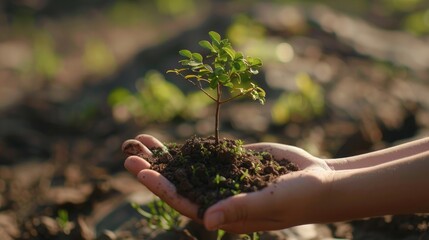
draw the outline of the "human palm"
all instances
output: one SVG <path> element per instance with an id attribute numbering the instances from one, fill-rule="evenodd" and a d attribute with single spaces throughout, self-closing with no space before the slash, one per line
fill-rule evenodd
<path id="1" fill-rule="evenodd" d="M 150 165 L 143 157 L 151 155 L 150 148 L 163 146 L 161 142 L 152 136 L 143 134 L 138 136 L 135 140 L 128 140 L 123 144 L 123 149 L 133 144 L 141 144 L 142 153 L 141 157 L 134 155 L 128 157 L 124 164 L 127 170 L 134 174 L 142 184 L 172 207 L 182 214 L 204 224 L 207 228 L 212 230 L 220 228 L 232 232 L 243 233 L 255 231 L 283 228 L 304 223 L 306 209 L 313 209 L 315 200 L 323 196 L 326 184 L 329 180 L 332 170 L 324 160 L 315 157 L 300 148 L 276 143 L 259 143 L 246 145 L 246 148 L 256 151 L 268 151 L 277 159 L 285 158 L 296 164 L 302 170 L 281 176 L 276 181 L 260 191 L 249 193 L 242 193 L 221 201 L 208 208 L 202 220 L 197 217 L 198 206 L 178 194 L 173 184 L 160 174 L 150 169 Z"/>

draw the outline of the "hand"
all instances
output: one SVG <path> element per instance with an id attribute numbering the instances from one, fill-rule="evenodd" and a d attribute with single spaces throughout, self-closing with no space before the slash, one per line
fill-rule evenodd
<path id="1" fill-rule="evenodd" d="M 221 229 L 236 233 L 246 233 L 258 231 L 280 229 L 307 223 L 311 221 L 317 222 L 317 212 L 323 209 L 319 204 L 329 190 L 330 179 L 333 175 L 333 170 L 328 166 L 324 160 L 315 157 L 299 148 L 281 144 L 271 143 L 259 143 L 245 146 L 256 151 L 268 151 L 277 159 L 285 158 L 298 165 L 301 171 L 293 172 L 279 177 L 276 181 L 265 188 L 256 192 L 239 194 L 221 201 L 208 208 L 204 217 L 204 224 L 208 230 Z"/>
<path id="2" fill-rule="evenodd" d="M 285 158 L 295 163 L 302 171 L 295 172 L 279 177 L 277 181 L 262 190 L 257 192 L 240 194 L 221 201 L 207 209 L 203 221 L 197 217 L 198 206 L 187 199 L 177 194 L 174 185 L 157 172 L 149 169 L 150 165 L 144 158 L 151 155 L 149 148 L 163 146 L 161 142 L 152 136 L 143 134 L 136 137 L 136 140 L 128 140 L 123 144 L 123 148 L 129 147 L 136 144 L 142 144 L 137 147 L 143 150 L 143 158 L 135 155 L 128 157 L 125 162 L 125 168 L 136 176 L 142 184 L 172 207 L 182 214 L 198 222 L 202 222 L 210 230 L 221 228 L 228 231 L 238 233 L 245 233 L 262 230 L 279 229 L 305 223 L 309 220 L 309 214 L 314 219 L 315 211 L 319 211 L 318 201 L 325 194 L 330 177 L 333 172 L 325 161 L 311 155 L 300 148 L 274 143 L 262 143 L 246 145 L 247 148 L 257 151 L 269 151 L 276 159 Z"/>
<path id="3" fill-rule="evenodd" d="M 124 164 L 125 168 L 131 173 L 136 176 L 138 180 L 157 196 L 180 213 L 202 224 L 202 220 L 197 217 L 198 210 L 198 206 L 187 199 L 178 194 L 175 187 L 172 183 L 159 173 L 150 169 L 150 164 L 144 158 L 152 155 L 150 148 L 163 147 L 163 144 L 157 139 L 150 135 L 142 134 L 133 139 L 131 139 L 124 142 L 122 146 L 123 151 L 126 150 L 130 153 L 135 153 L 127 158 Z M 136 155 L 140 153 L 140 157 Z"/>

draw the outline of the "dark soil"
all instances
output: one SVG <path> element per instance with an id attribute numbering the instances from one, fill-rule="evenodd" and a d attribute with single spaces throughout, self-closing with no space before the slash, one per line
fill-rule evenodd
<path id="1" fill-rule="evenodd" d="M 275 4 L 265 0 L 257 4 L 233 4 L 229 1 L 201 1 L 197 17 L 186 15 L 180 18 L 161 16 L 144 23 L 134 23 L 129 26 L 113 24 L 103 10 L 117 1 L 1 1 L 0 13 L 1 36 L 0 53 L 0 240 L 32 239 L 83 240 L 120 239 L 187 239 L 182 233 L 151 229 L 147 219 L 138 214 L 130 203 L 146 204 L 154 196 L 123 168 L 123 156 L 117 146 L 138 132 L 151 134 L 167 141 L 187 139 L 194 133 L 204 137 L 213 129 L 205 123 L 213 116 L 209 108 L 190 118 L 180 117 L 165 123 L 140 121 L 141 115 L 127 121 L 117 118 L 116 110 L 107 104 L 107 97 L 117 86 L 135 92 L 136 80 L 142 78 L 151 70 L 163 72 L 177 63 L 177 51 L 190 47 L 211 29 L 225 33 L 238 13 L 257 19 L 257 24 L 246 24 L 266 29 L 266 46 L 257 44 L 259 50 L 269 52 L 279 43 L 288 43 L 293 51 L 293 60 L 285 64 L 272 60 L 266 62 L 261 79 L 267 92 L 267 103 L 263 108 L 254 103 L 237 101 L 225 106 L 220 125 L 224 134 L 252 142 L 259 142 L 267 139 L 300 147 L 309 146 L 321 155 L 336 158 L 364 153 L 429 135 L 429 61 L 424 61 L 427 57 L 427 33 L 421 35 L 411 34 L 403 28 L 405 20 L 427 8 L 429 1 L 421 1 L 412 8 L 392 8 L 391 1 L 359 1 L 359 9 L 352 4 L 342 4 L 336 11 L 327 0 L 323 7 L 313 1 L 302 6 Z M 387 216 L 343 222 L 317 225 L 310 229 L 297 227 L 271 232 L 278 238 L 268 238 L 265 232 L 260 235 L 261 240 L 307 239 L 402 240 L 429 240 L 429 213 L 399 216 Z M 312 100 L 299 111 L 292 112 L 293 121 L 278 125 L 271 121 L 271 108 L 281 93 L 295 91 L 295 75 L 306 72 L 324 91 L 325 113 L 321 116 L 311 116 Z M 81 53 L 86 53 L 88 40 L 102 43 L 106 51 L 115 55 L 116 63 L 113 73 L 99 75 L 87 68 Z M 46 50 L 59 61 L 55 76 L 39 73 L 36 61 L 40 53 L 45 56 Z M 188 230 L 199 240 L 215 240 L 217 235 L 208 236 L 203 227 L 192 221 L 196 228 Z M 168 78 L 186 92 L 190 91 L 188 83 Z M 68 212 L 68 218 L 62 218 L 64 227 L 59 224 L 59 212 Z M 299 16 L 298 21 L 289 21 L 288 16 Z M 216 3 L 211 7 L 204 7 L 205 3 Z M 144 1 L 132 1 L 140 4 Z"/>
<path id="2" fill-rule="evenodd" d="M 220 200 L 240 193 L 257 191 L 263 188 L 280 176 L 290 172 L 299 170 L 295 164 L 286 159 L 274 159 L 270 153 L 266 152 L 257 152 L 243 148 L 243 143 L 239 140 L 221 139 L 217 145 L 214 137 L 202 138 L 196 137 L 192 137 L 182 145 L 172 144 L 167 144 L 167 149 L 154 149 L 154 154 L 153 158 L 149 159 L 153 170 L 158 171 L 175 185 L 178 193 L 200 206 L 199 216 L 202 217 L 207 208 Z"/>

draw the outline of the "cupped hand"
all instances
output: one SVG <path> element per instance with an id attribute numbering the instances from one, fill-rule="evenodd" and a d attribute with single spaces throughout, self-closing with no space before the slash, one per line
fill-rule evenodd
<path id="1" fill-rule="evenodd" d="M 159 173 L 150 169 L 150 164 L 146 159 L 152 155 L 150 149 L 164 146 L 160 141 L 151 135 L 142 134 L 133 139 L 131 139 L 124 142 L 122 146 L 123 151 L 133 155 L 128 156 L 124 163 L 125 168 L 131 173 L 136 176 L 138 180 L 152 192 L 181 214 L 201 223 L 203 221 L 197 217 L 198 210 L 198 206 L 187 199 L 178 194 L 175 187 L 172 183 Z"/>
<path id="2" fill-rule="evenodd" d="M 123 144 L 123 148 L 132 148 L 128 152 L 133 153 L 133 146 L 140 144 L 137 148 L 141 150 L 138 157 L 136 152 L 127 158 L 124 165 L 127 170 L 137 176 L 138 180 L 151 191 L 180 213 L 198 222 L 204 223 L 205 227 L 210 230 L 223 229 L 230 232 L 245 233 L 257 231 L 279 229 L 312 222 L 317 222 L 318 216 L 323 214 L 320 204 L 325 197 L 329 189 L 329 184 L 333 171 L 324 160 L 315 157 L 300 148 L 276 143 L 261 143 L 246 145 L 246 148 L 256 151 L 268 151 L 277 159 L 287 159 L 296 164 L 302 170 L 287 174 L 282 176 L 262 190 L 256 192 L 239 194 L 221 201 L 208 208 L 202 220 L 197 217 L 198 206 L 187 199 L 177 194 L 175 186 L 159 173 L 150 169 L 150 163 L 144 159 L 152 155 L 149 149 L 155 147 L 163 147 L 162 143 L 152 136 L 143 134 L 138 136 L 133 140 L 128 140 Z"/>
<path id="3" fill-rule="evenodd" d="M 236 233 L 247 233 L 251 232 L 281 229 L 293 226 L 314 222 L 318 222 L 322 218 L 324 209 L 321 205 L 327 198 L 329 191 L 329 185 L 334 172 L 327 164 L 324 160 L 313 156 L 300 148 L 276 143 L 258 143 L 245 146 L 256 151 L 266 151 L 271 153 L 275 159 L 280 159 L 285 158 L 298 165 L 301 170 L 284 175 L 278 178 L 275 182 L 270 184 L 265 188 L 259 191 L 250 193 L 242 193 L 220 201 L 212 206 L 208 208 L 204 216 L 204 224 L 208 230 L 221 229 Z"/>

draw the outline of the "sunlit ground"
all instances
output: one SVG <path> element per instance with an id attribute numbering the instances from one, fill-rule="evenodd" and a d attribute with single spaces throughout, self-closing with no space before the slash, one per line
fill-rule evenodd
<path id="1" fill-rule="evenodd" d="M 256 81 L 268 92 L 265 106 L 244 98 L 221 107 L 221 136 L 241 138 L 247 142 L 270 141 L 296 145 L 318 156 L 329 157 L 347 156 L 385 147 L 415 138 L 427 136 L 429 125 L 429 2 L 420 0 L 344 1 L 216 1 L 174 0 L 98 1 L 11 0 L 0 3 L 0 219 L 6 219 L 10 230 L 4 231 L 0 220 L 0 235 L 31 240 L 33 222 L 30 217 L 48 216 L 55 219 L 59 209 L 67 206 L 76 216 L 70 216 L 70 222 L 77 222 L 77 216 L 83 214 L 77 206 L 103 202 L 90 197 L 91 188 L 100 190 L 103 201 L 112 200 L 98 188 L 100 182 L 119 181 L 116 174 L 123 174 L 121 142 L 142 132 L 153 134 L 164 141 L 182 141 L 192 135 L 213 135 L 214 107 L 210 100 L 190 84 L 165 70 L 180 67 L 178 50 L 204 51 L 197 42 L 209 38 L 208 31 L 215 30 L 231 40 L 235 48 L 248 55 L 262 59 L 264 65 Z M 373 224 L 351 223 L 329 226 L 331 236 L 364 239 L 372 233 L 385 239 L 406 235 L 417 239 L 425 227 L 403 227 L 404 219 L 392 218 L 377 227 Z M 100 220 L 100 211 L 90 206 L 85 214 L 92 230 Z M 136 186 L 127 192 L 112 185 L 109 191 L 126 196 L 140 187 L 133 179 L 127 179 Z M 118 205 L 112 204 L 106 211 L 113 211 Z M 80 198 L 67 199 L 74 194 Z"/>

